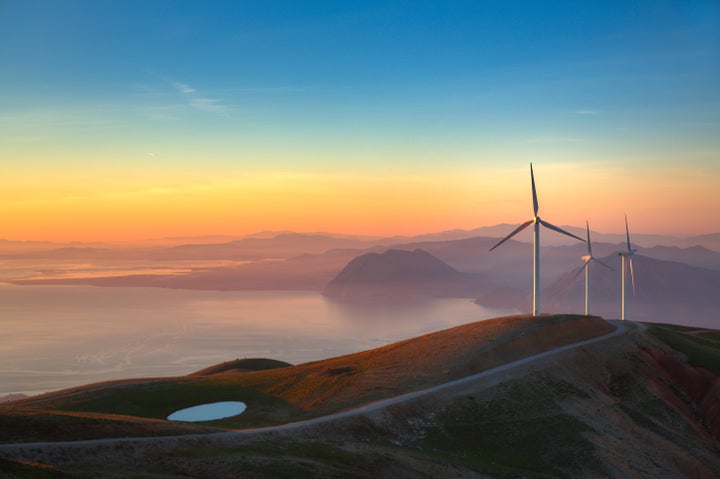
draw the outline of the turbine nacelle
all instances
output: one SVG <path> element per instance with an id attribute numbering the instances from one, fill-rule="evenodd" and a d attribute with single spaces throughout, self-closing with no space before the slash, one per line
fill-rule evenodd
<path id="1" fill-rule="evenodd" d="M 585 274 L 585 315 L 590 315 L 590 263 L 595 262 L 606 268 L 612 270 L 612 268 L 600 260 L 594 257 L 592 253 L 592 246 L 589 227 L 589 223 L 586 219 L 586 226 L 587 242 L 586 240 L 588 254 L 581 257 L 584 262 L 583 266 L 577 271 L 573 277 L 573 282 L 584 270 Z"/>

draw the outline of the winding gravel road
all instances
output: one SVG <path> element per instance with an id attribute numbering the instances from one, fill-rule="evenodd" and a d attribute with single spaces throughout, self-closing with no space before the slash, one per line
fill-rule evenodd
<path id="1" fill-rule="evenodd" d="M 389 407 L 400 403 L 482 379 L 498 376 L 511 370 L 565 351 L 609 339 L 627 333 L 629 326 L 636 327 L 634 323 L 618 321 L 608 321 L 617 328 L 611 332 L 601 336 L 565 345 L 492 368 L 473 375 L 421 390 L 370 403 L 353 409 L 311 419 L 273 426 L 222 432 L 173 436 L 141 437 L 135 438 L 112 438 L 76 441 L 0 444 L 0 452 L 36 450 L 51 447 L 63 447 L 78 448 L 101 445 L 117 445 L 125 443 L 177 443 L 190 439 L 236 438 L 272 432 L 287 431 L 317 425 L 335 420 L 359 415 Z"/>

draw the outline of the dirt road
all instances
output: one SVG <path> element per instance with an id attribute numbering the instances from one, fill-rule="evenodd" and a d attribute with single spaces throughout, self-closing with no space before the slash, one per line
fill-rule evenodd
<path id="1" fill-rule="evenodd" d="M 274 426 L 204 434 L 190 434 L 186 435 L 132 438 L 114 438 L 61 442 L 48 442 L 0 444 L 0 456 L 4 453 L 11 456 L 28 454 L 31 450 L 36 451 L 51 448 L 79 448 L 129 444 L 148 444 L 168 446 L 201 439 L 205 442 L 215 439 L 222 440 L 246 437 L 268 433 L 280 432 L 303 428 L 372 412 L 427 395 L 489 378 L 495 378 L 502 382 L 502 375 L 510 371 L 568 350 L 613 338 L 626 333 L 630 329 L 637 327 L 633 322 L 609 321 L 617 328 L 613 331 L 601 336 L 569 344 L 485 370 L 476 374 L 421 390 L 378 401 L 345 411 L 311 419 Z"/>

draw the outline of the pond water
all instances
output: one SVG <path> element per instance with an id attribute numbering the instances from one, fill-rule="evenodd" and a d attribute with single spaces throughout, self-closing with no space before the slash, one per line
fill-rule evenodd
<path id="1" fill-rule="evenodd" d="M 272 358 L 296 364 L 360 351 L 462 324 L 517 312 L 512 310 L 496 310 L 480 307 L 470 299 L 435 299 L 409 304 L 350 304 L 329 300 L 316 292 L 278 291 L 230 292 L 83 286 L 20 286 L 0 284 L 0 325 L 4 334 L 0 346 L 0 397 L 12 393 L 35 394 L 99 381 L 137 377 L 155 377 L 187 374 L 224 361 L 248 357 Z"/>
<path id="2" fill-rule="evenodd" d="M 240 414 L 246 410 L 246 404 L 242 402 L 231 401 L 211 403 L 191 407 L 180 410 L 171 414 L 166 418 L 169 420 L 189 422 L 210 421 L 234 416 Z"/>

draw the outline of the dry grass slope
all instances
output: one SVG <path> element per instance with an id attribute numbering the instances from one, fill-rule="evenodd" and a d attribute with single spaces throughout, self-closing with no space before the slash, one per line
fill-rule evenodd
<path id="1" fill-rule="evenodd" d="M 546 316 L 536 319 L 524 314 L 473 323 L 403 341 L 373 350 L 295 366 L 247 372 L 230 369 L 222 373 L 223 365 L 208 369 L 219 373 L 171 378 L 117 381 L 70 389 L 17 402 L 0 410 L 18 414 L 25 410 L 105 414 L 161 419 L 178 409 L 207 402 L 230 400 L 240 400 L 248 403 L 248 410 L 240 416 L 208 423 L 218 427 L 237 428 L 277 424 L 328 414 L 376 400 L 428 387 L 462 377 L 564 344 L 598 336 L 613 328 L 600 318 L 564 315 Z M 6 423 L 5 431 L 14 430 Z"/>
<path id="2" fill-rule="evenodd" d="M 586 477 L 635 478 L 720 477 L 719 378 L 704 363 L 720 352 L 720 332 L 652 325 L 633 327 L 628 334 L 570 350 L 485 378 L 378 410 L 294 430 L 244 436 L 192 438 L 147 444 L 137 441 L 82 447 L 58 446 L 8 453 L 8 459 L 48 464 L 74 478 L 108 477 L 203 478 L 298 478 L 309 477 L 406 478 L 446 477 L 511 478 L 526 477 L 567 478 Z M 109 409 L 119 406 L 106 392 L 117 394 L 125 401 L 138 401 L 134 408 L 159 412 L 180 393 L 199 396 L 230 391 L 247 394 L 248 403 L 266 411 L 251 421 L 277 421 L 281 409 L 288 419 L 308 417 L 442 382 L 560 344 L 603 332 L 612 327 L 598 318 L 550 316 L 536 320 L 519 316 L 459 327 L 365 352 L 281 369 L 94 385 L 15 404 L 25 408 L 74 407 Z M 0 478 L 7 467 L 6 477 L 28 477 L 12 468 L 33 466 L 0 462 Z M 115 417 L 121 420 L 172 425 L 166 421 Z M 73 412 L 78 417 L 110 418 L 104 414 Z"/>

